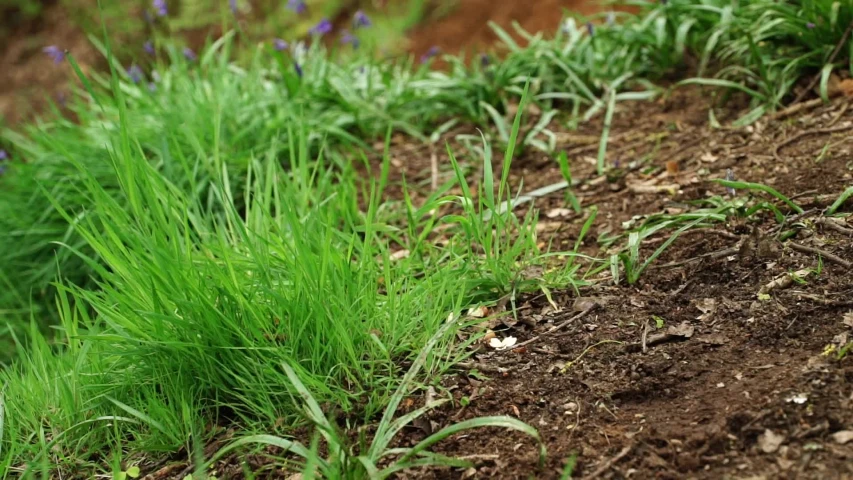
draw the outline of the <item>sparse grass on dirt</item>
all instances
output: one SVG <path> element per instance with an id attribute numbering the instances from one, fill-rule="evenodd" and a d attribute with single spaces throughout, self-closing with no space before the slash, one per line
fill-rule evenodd
<path id="1" fill-rule="evenodd" d="M 58 68 L 74 68 L 83 84 L 69 104 L 76 121 L 57 116 L 0 136 L 10 158 L 0 183 L 0 280 L 0 310 L 8 320 L 1 340 L 18 352 L 0 374 L 0 470 L 5 477 L 184 476 L 260 474 L 273 469 L 332 478 L 377 478 L 412 467 L 444 465 L 428 474 L 565 477 L 574 469 L 601 476 L 641 447 L 629 443 L 609 458 L 575 447 L 555 433 L 591 424 L 617 432 L 621 441 L 600 443 L 590 430 L 583 444 L 603 451 L 629 437 L 620 413 L 661 386 L 687 410 L 697 407 L 664 378 L 673 362 L 652 373 L 653 383 L 616 388 L 626 377 L 636 383 L 633 355 L 653 355 L 660 343 L 689 365 L 694 331 L 756 363 L 783 329 L 760 320 L 792 311 L 782 293 L 793 284 L 820 285 L 824 294 L 803 293 L 821 308 L 815 338 L 790 343 L 800 361 L 829 344 L 837 355 L 825 382 L 840 388 L 847 342 L 827 337 L 832 319 L 845 304 L 826 298 L 849 291 L 849 223 L 845 223 L 851 179 L 842 141 L 824 143 L 807 162 L 784 162 L 804 137 L 838 134 L 849 128 L 847 103 L 811 117 L 830 97 L 846 99 L 853 9 L 839 2 L 708 1 L 632 2 L 641 11 L 589 22 L 569 19 L 555 37 L 524 33 L 524 46 L 499 30 L 505 51 L 470 62 L 447 56 L 448 70 L 434 71 L 425 63 L 379 61 L 365 48 L 339 58 L 328 55 L 319 39 L 280 50 L 270 43 L 238 53 L 233 31 L 194 56 L 163 40 L 161 60 L 137 79 L 103 47 L 111 73 L 83 75 L 71 55 Z M 483 373 L 508 376 L 526 354 L 535 376 L 512 387 L 540 389 L 522 402 L 493 384 L 483 387 Z M 441 444 L 460 428 L 500 425 L 528 437 L 468 434 L 469 441 L 509 457 L 523 444 L 516 462 L 476 456 L 459 437 Z M 711 314 L 692 326 L 686 307 L 754 316 L 731 331 L 740 340 L 721 343 Z M 738 422 L 731 449 L 718 446 L 723 426 L 708 436 L 708 466 L 735 450 L 756 445 L 749 418 Z M 818 405 L 829 413 L 822 434 L 844 432 L 851 420 L 835 397 Z M 546 420 L 558 405 L 553 395 L 569 392 L 575 405 Z M 744 170 L 735 168 L 738 148 L 761 158 Z M 465 359 L 457 386 L 437 381 Z M 824 97 L 785 111 L 785 102 L 807 95 Z M 703 232 L 737 245 L 689 241 Z M 594 299 L 575 302 L 578 316 L 561 321 L 578 293 Z M 706 299 L 743 281 L 731 299 Z M 790 430 L 791 456 L 804 447 Z M 699 94 L 673 109 L 685 89 Z M 666 470 L 639 457 L 636 468 Z M 663 298 L 690 297 L 672 310 Z M 580 404 L 592 405 L 596 413 L 581 419 Z M 816 457 L 830 467 L 838 464 L 829 452 Z M 575 416 L 572 428 L 560 423 L 569 409 Z M 798 114 L 793 130 L 777 121 Z M 423 391 L 423 409 L 407 396 Z M 483 403 L 489 391 L 506 404 Z M 552 222 L 571 231 L 548 232 Z M 555 444 L 543 470 L 544 450 Z M 480 319 L 484 304 L 495 316 Z M 529 337 L 514 348 L 513 335 Z M 677 463 L 675 472 L 695 471 Z"/>

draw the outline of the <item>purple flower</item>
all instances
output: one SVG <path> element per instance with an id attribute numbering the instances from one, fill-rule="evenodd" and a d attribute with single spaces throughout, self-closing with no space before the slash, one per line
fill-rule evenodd
<path id="1" fill-rule="evenodd" d="M 816 27 L 815 23 L 811 22 L 807 22 L 806 25 L 807 28 L 810 29 L 814 29 Z"/>
<path id="2" fill-rule="evenodd" d="M 320 22 L 309 30 L 309 33 L 316 36 L 321 36 L 331 32 L 333 27 L 331 22 L 327 18 L 323 18 Z"/>
<path id="3" fill-rule="evenodd" d="M 420 59 L 421 63 L 425 63 L 440 53 L 440 48 L 436 46 L 432 46 L 427 52 L 422 55 Z"/>
<path id="4" fill-rule="evenodd" d="M 158 16 L 163 17 L 168 15 L 168 8 L 166 0 L 153 0 L 152 5 L 154 10 Z"/>
<path id="5" fill-rule="evenodd" d="M 354 28 L 369 27 L 373 24 L 372 23 L 368 16 L 361 10 L 358 10 L 354 15 L 353 22 Z"/>
<path id="6" fill-rule="evenodd" d="M 294 68 L 298 76 L 298 77 L 302 78 L 303 76 L 303 70 L 299 63 L 298 62 L 294 62 Z"/>
<path id="7" fill-rule="evenodd" d="M 8 154 L 4 149 L 0 149 L 0 161 L 4 161 L 8 159 Z"/>
<path id="8" fill-rule="evenodd" d="M 150 55 L 154 55 L 155 53 L 155 49 L 153 43 L 149 40 L 150 41 L 146 41 L 143 45 L 143 49 L 146 53 Z"/>
<path id="9" fill-rule="evenodd" d="M 43 52 L 49 56 L 53 60 L 55 64 L 59 64 L 63 61 L 65 57 L 65 53 L 58 47 L 54 45 L 43 47 Z"/>
<path id="10" fill-rule="evenodd" d="M 237 0 L 229 0 L 228 2 L 229 6 L 230 11 L 231 9 L 232 14 L 236 15 L 238 12 L 238 5 Z"/>
<path id="11" fill-rule="evenodd" d="M 344 30 L 341 35 L 340 43 L 345 44 L 350 44 L 354 50 L 359 47 L 360 43 L 359 39 L 355 36 L 348 30 Z"/>
<path id="12" fill-rule="evenodd" d="M 289 46 L 288 42 L 280 38 L 277 38 L 273 40 L 273 48 L 277 51 L 282 51 L 286 50 Z"/>
<path id="13" fill-rule="evenodd" d="M 587 22 L 586 24 L 586 28 L 588 33 L 591 37 L 594 36 L 595 30 L 595 28 L 592 22 Z"/>
<path id="14" fill-rule="evenodd" d="M 491 63 L 491 60 L 489 55 L 484 53 L 480 55 L 480 62 L 482 67 L 484 68 L 488 67 Z"/>
<path id="15" fill-rule="evenodd" d="M 138 83 L 143 79 L 144 74 L 141 68 L 137 64 L 133 64 L 127 69 L 127 73 L 133 83 Z"/>
<path id="16" fill-rule="evenodd" d="M 293 11 L 298 14 L 304 14 L 307 10 L 307 6 L 304 0 L 288 0 L 287 8 Z"/>
<path id="17" fill-rule="evenodd" d="M 157 90 L 157 86 L 155 82 L 149 82 L 148 85 L 148 90 L 153 93 L 154 92 Z"/>
<path id="18" fill-rule="evenodd" d="M 194 51 L 190 48 L 186 46 L 183 50 L 183 54 L 186 59 L 192 62 L 196 60 L 197 56 Z"/>

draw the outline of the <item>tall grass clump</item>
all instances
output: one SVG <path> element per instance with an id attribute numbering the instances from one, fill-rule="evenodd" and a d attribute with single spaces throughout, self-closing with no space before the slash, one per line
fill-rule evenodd
<path id="1" fill-rule="evenodd" d="M 853 10 L 846 1 L 705 0 L 701 2 L 674 0 L 666 2 L 631 1 L 638 14 L 619 13 L 588 24 L 570 17 L 553 38 L 516 29 L 525 42 L 519 44 L 507 32 L 495 28 L 504 45 L 503 54 L 469 62 L 449 56 L 447 71 L 432 71 L 427 64 L 380 61 L 366 48 L 338 60 L 330 58 L 319 44 L 293 43 L 286 51 L 267 44 L 240 56 L 241 64 L 228 63 L 235 53 L 234 33 L 224 35 L 196 58 L 165 44 L 161 62 L 131 76 L 112 58 L 125 101 L 124 116 L 133 129 L 138 153 L 188 197 L 198 197 L 204 209 L 218 208 L 211 185 L 224 166 L 232 184 L 244 184 L 252 159 L 271 154 L 287 162 L 291 143 L 287 138 L 295 121 L 303 124 L 308 148 L 315 155 L 322 144 L 331 150 L 355 147 L 365 149 L 389 129 L 423 140 L 463 122 L 479 125 L 495 145 L 508 146 L 510 125 L 505 118 L 529 80 L 532 100 L 545 112 L 535 125 L 523 125 L 518 140 L 520 148 L 556 149 L 555 123 L 561 110 L 586 120 L 600 114 L 611 120 L 622 102 L 652 98 L 660 92 L 654 82 L 693 71 L 700 75 L 686 82 L 747 93 L 754 107 L 740 122 L 745 124 L 782 105 L 799 77 L 821 72 L 819 90 L 826 95 L 832 70 L 851 67 L 848 47 L 835 52 L 853 18 Z M 59 274 L 74 284 L 85 285 L 97 278 L 94 268 L 61 244 L 95 254 L 48 200 L 47 192 L 63 207 L 87 206 L 90 199 L 79 195 L 82 179 L 72 159 L 110 192 L 117 192 L 117 180 L 109 165 L 109 147 L 120 138 L 119 105 L 109 90 L 110 78 L 93 73 L 89 88 L 82 90 L 68 102 L 76 122 L 58 117 L 22 127 L 21 132 L 5 131 L 0 136 L 16 160 L 1 178 L 0 212 L 0 246 L 0 311 L 22 332 L 32 315 L 43 325 L 57 322 L 50 282 Z M 598 156 L 599 172 L 607 167 L 606 129 Z M 235 192 L 235 203 L 242 203 L 241 192 Z"/>
<path id="2" fill-rule="evenodd" d="M 107 187 L 79 156 L 67 158 L 79 179 L 74 195 L 80 203 L 66 204 L 45 185 L 39 185 L 44 196 L 77 234 L 85 248 L 65 247 L 97 275 L 91 286 L 56 282 L 61 341 L 56 348 L 32 325 L 28 345 L 18 362 L 2 371 L 4 424 L 0 443 L 0 461 L 12 472 L 102 471 L 101 454 L 127 449 L 151 453 L 193 448 L 217 432 L 211 425 L 235 425 L 242 429 L 284 432 L 299 419 L 299 405 L 292 401 L 293 374 L 318 403 L 337 406 L 342 414 L 372 416 L 387 403 L 402 369 L 439 332 L 449 315 L 475 303 L 547 285 L 560 288 L 575 281 L 576 268 L 553 272 L 544 278 L 528 279 L 523 268 L 546 264 L 536 242 L 534 224 L 508 213 L 493 215 L 494 205 L 509 194 L 506 185 L 513 150 L 508 150 L 500 178 L 491 173 L 491 157 L 486 158 L 479 202 L 466 185 L 461 196 L 447 194 L 458 182 L 449 182 L 418 207 L 409 200 L 396 212 L 382 200 L 390 169 L 387 155 L 377 178 L 364 180 L 355 172 L 355 159 L 311 147 L 310 122 L 296 119 L 279 141 L 271 140 L 266 151 L 247 152 L 245 172 L 235 181 L 224 136 L 213 135 L 209 146 L 212 157 L 175 155 L 153 163 L 125 103 L 120 83 L 113 80 L 118 119 L 116 139 L 106 149 L 105 166 L 114 176 Z M 462 355 L 448 334 L 435 339 L 420 366 L 433 373 Z M 163 144 L 176 146 L 183 138 L 180 131 L 164 132 Z M 427 240 L 441 223 L 447 241 L 439 245 Z M 169 170 L 188 172 L 206 171 L 204 175 L 186 174 L 174 182 Z M 435 212 L 445 206 L 460 214 L 439 218 Z M 519 118 L 511 135 L 518 134 Z"/>

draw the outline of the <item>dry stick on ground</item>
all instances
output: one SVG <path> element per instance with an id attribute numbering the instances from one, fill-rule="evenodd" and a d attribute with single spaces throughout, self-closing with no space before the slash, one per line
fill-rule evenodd
<path id="1" fill-rule="evenodd" d="M 609 470 L 616 463 L 629 454 L 633 448 L 633 444 L 625 447 L 615 456 L 608 460 L 598 468 L 589 475 L 583 478 L 589 480 L 597 478 Z"/>
<path id="2" fill-rule="evenodd" d="M 527 345 L 540 339 L 541 337 L 549 335 L 563 328 L 569 324 L 585 316 L 597 307 L 597 305 L 592 305 L 584 310 L 580 313 L 557 325 L 552 327 L 545 332 L 521 343 L 514 346 L 513 349 L 522 347 Z M 512 349 L 502 350 L 503 351 L 509 351 Z"/>
<path id="3" fill-rule="evenodd" d="M 830 64 L 834 62 L 836 57 L 847 42 L 847 40 L 853 30 L 853 22 L 851 22 L 836 45 L 829 58 L 826 64 Z M 793 103 L 794 104 L 799 103 L 806 94 L 813 89 L 820 79 L 823 72 L 818 72 L 812 79 L 806 88 L 798 94 Z"/>
<path id="4" fill-rule="evenodd" d="M 808 135 L 829 134 L 841 132 L 853 129 L 853 125 L 848 125 L 844 126 L 810 130 L 804 131 L 784 140 L 780 143 L 774 146 L 773 151 L 773 155 L 776 160 L 780 162 L 782 161 L 779 152 L 782 148 Z"/>
<path id="5" fill-rule="evenodd" d="M 853 268 L 853 262 L 845 260 L 833 254 L 817 248 L 798 244 L 790 241 L 786 243 L 791 249 L 802 253 L 819 255 L 828 261 L 834 263 L 841 265 L 847 268 Z"/>
<path id="6" fill-rule="evenodd" d="M 847 235 L 853 235 L 853 229 L 840 225 L 832 221 L 825 218 L 819 218 L 815 220 L 815 223 L 826 227 L 840 233 Z"/>
<path id="7" fill-rule="evenodd" d="M 823 99 L 817 98 L 801 103 L 795 103 L 788 107 L 768 117 L 773 121 L 785 118 L 801 112 L 802 111 L 817 107 L 823 103 Z"/>
<path id="8" fill-rule="evenodd" d="M 707 257 L 716 258 L 736 254 L 741 250 L 737 247 L 733 247 L 707 253 L 681 261 L 673 262 L 661 265 L 651 265 L 647 268 L 652 269 L 669 268 L 678 267 Z"/>

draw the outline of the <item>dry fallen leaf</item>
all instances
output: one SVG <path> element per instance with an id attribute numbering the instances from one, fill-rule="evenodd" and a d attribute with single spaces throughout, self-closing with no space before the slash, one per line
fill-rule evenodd
<path id="1" fill-rule="evenodd" d="M 772 453 L 776 452 L 785 440 L 784 435 L 777 434 L 770 429 L 766 429 L 763 434 L 758 437 L 758 447 L 765 453 Z"/>
<path id="2" fill-rule="evenodd" d="M 853 430 L 842 430 L 832 434 L 831 437 L 835 442 L 843 445 L 853 440 Z"/>
<path id="3" fill-rule="evenodd" d="M 843 314 L 842 323 L 845 325 L 849 327 L 853 328 L 853 311 Z"/>
<path id="4" fill-rule="evenodd" d="M 695 329 L 689 322 L 683 322 L 676 326 L 670 326 L 667 330 L 668 335 L 678 336 L 686 338 L 690 338 L 693 336 Z"/>
<path id="5" fill-rule="evenodd" d="M 468 311 L 468 316 L 474 318 L 485 318 L 488 314 L 488 308 L 484 306 L 479 306 Z"/>

